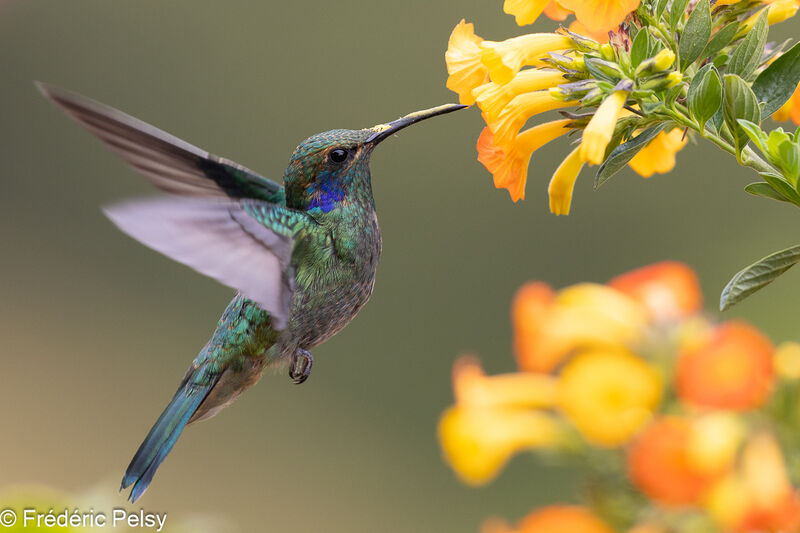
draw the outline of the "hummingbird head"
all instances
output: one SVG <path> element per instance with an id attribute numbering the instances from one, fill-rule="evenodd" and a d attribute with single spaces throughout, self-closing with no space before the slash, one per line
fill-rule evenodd
<path id="1" fill-rule="evenodd" d="M 372 202 L 369 162 L 372 151 L 377 144 L 399 130 L 424 119 L 462 109 L 468 106 L 456 104 L 447 104 L 441 106 L 413 113 L 391 122 L 360 130 L 337 129 L 314 135 L 303 141 L 294 151 L 284 174 L 287 203 L 288 207 L 305 210 L 317 210 L 326 213 L 345 203 L 361 199 Z"/>

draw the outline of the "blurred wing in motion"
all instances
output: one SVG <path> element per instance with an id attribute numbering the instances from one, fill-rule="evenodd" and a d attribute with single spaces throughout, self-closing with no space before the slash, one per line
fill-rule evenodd
<path id="1" fill-rule="evenodd" d="M 187 196 L 249 198 L 285 206 L 284 188 L 237 163 L 213 155 L 155 127 L 111 107 L 80 95 L 38 82 L 35 83 L 39 91 L 68 115 L 96 136 L 138 172 L 159 188 L 170 193 Z"/>
<path id="2" fill-rule="evenodd" d="M 273 326 L 279 330 L 285 328 L 288 318 L 290 301 L 294 288 L 294 274 L 290 263 L 293 244 L 290 228 L 270 229 L 247 213 L 241 202 L 190 198 L 165 197 L 118 204 L 105 209 L 106 215 L 125 233 L 149 247 L 223 284 L 236 289 L 270 313 Z M 272 209 L 289 212 L 281 207 L 261 203 L 261 211 Z"/>

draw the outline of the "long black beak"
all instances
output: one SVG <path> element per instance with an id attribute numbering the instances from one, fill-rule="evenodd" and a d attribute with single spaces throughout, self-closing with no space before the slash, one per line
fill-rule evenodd
<path id="1" fill-rule="evenodd" d="M 429 118 L 459 110 L 469 106 L 458 104 L 447 104 L 429 109 L 414 112 L 386 124 L 380 124 L 370 129 L 375 132 L 367 138 L 365 142 L 376 144 L 396 132 L 412 124 Z"/>

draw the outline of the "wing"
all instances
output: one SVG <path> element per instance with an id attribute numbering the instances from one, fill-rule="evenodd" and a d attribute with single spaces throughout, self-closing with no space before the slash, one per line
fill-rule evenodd
<path id="1" fill-rule="evenodd" d="M 125 161 L 157 187 L 167 192 L 184 196 L 250 198 L 281 205 L 286 205 L 283 187 L 236 163 L 213 155 L 157 128 L 113 108 L 74 93 L 36 82 L 38 90 L 68 115 L 95 135 Z"/>
<path id="2" fill-rule="evenodd" d="M 270 313 L 274 327 L 279 330 L 286 326 L 291 299 L 294 289 L 294 274 L 291 263 L 294 235 L 303 215 L 279 206 L 260 202 L 171 197 L 165 197 L 118 204 L 104 209 L 107 216 L 125 233 L 149 247 L 226 285 L 236 289 Z M 247 209 L 254 208 L 263 217 L 261 222 L 249 214 Z"/>

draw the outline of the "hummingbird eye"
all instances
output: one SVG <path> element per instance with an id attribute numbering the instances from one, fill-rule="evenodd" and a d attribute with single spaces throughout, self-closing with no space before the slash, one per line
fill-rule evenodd
<path id="1" fill-rule="evenodd" d="M 348 151 L 344 149 L 338 148 L 333 150 L 329 153 L 329 157 L 332 162 L 337 163 L 342 163 L 347 159 L 348 155 Z"/>

